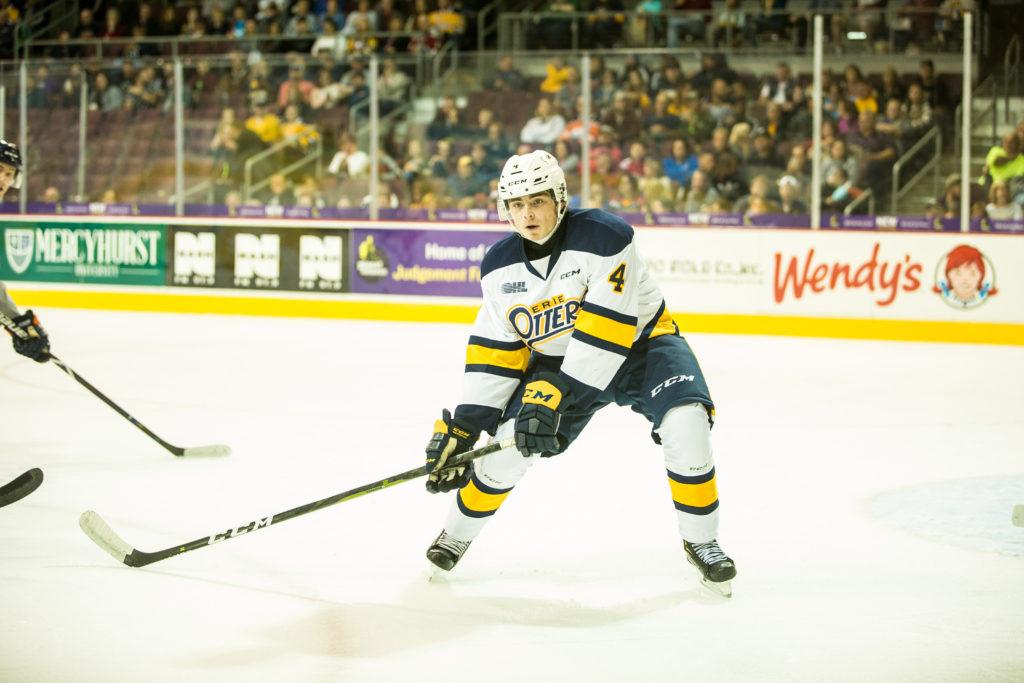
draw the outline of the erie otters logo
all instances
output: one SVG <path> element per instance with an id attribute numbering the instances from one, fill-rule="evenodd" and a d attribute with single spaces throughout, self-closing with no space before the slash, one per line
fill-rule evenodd
<path id="1" fill-rule="evenodd" d="M 580 298 L 568 298 L 562 293 L 541 301 L 530 305 L 518 305 L 508 309 L 507 318 L 518 336 L 531 348 L 536 348 L 541 344 L 572 331 L 581 305 Z"/>
<path id="2" fill-rule="evenodd" d="M 977 307 L 998 293 L 995 278 L 995 270 L 991 261 L 977 248 L 967 245 L 959 245 L 941 258 L 936 267 L 934 292 L 940 295 L 943 301 L 952 307 L 963 310 Z"/>
<path id="3" fill-rule="evenodd" d="M 369 282 L 376 282 L 388 276 L 389 268 L 386 256 L 377 246 L 373 235 L 368 235 L 359 245 L 357 251 L 356 272 L 364 279 Z"/>

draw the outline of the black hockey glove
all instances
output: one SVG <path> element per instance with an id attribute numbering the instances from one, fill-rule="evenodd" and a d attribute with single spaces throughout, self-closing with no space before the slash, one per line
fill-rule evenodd
<path id="1" fill-rule="evenodd" d="M 30 358 L 40 363 L 45 363 L 50 359 L 49 352 L 49 342 L 47 334 L 31 310 L 27 310 L 21 315 L 12 318 L 18 329 L 27 334 L 27 338 L 23 339 L 17 333 L 9 331 L 12 335 L 14 348 L 17 353 Z"/>
<path id="2" fill-rule="evenodd" d="M 444 409 L 441 418 L 435 422 L 435 432 L 426 448 L 426 463 L 429 473 L 426 483 L 426 489 L 431 493 L 445 492 L 461 488 L 468 483 L 473 472 L 472 463 L 453 467 L 445 467 L 446 461 L 452 457 L 472 449 L 479 437 L 480 430 L 461 420 L 453 419 L 449 411 Z"/>
<path id="3" fill-rule="evenodd" d="M 524 456 L 539 455 L 546 457 L 558 454 L 564 447 L 557 434 L 561 416 L 568 403 L 569 388 L 564 379 L 553 373 L 540 373 L 535 379 L 526 385 L 522 401 L 522 406 L 516 421 L 515 434 L 517 447 Z"/>

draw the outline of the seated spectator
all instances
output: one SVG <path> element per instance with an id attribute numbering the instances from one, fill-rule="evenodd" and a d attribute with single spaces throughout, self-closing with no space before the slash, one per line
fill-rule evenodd
<path id="1" fill-rule="evenodd" d="M 315 209 L 320 209 L 325 208 L 326 202 L 321 192 L 318 180 L 314 175 L 305 175 L 302 179 L 295 187 L 293 192 L 297 206 Z"/>
<path id="2" fill-rule="evenodd" d="M 328 166 L 327 171 L 333 175 L 343 178 L 364 178 L 369 176 L 371 161 L 368 154 L 358 148 L 355 138 L 346 133 L 340 136 L 338 142 L 338 149 Z"/>
<path id="3" fill-rule="evenodd" d="M 898 148 L 902 148 L 904 141 L 911 132 L 912 128 L 910 123 L 905 114 L 901 101 L 897 99 L 893 99 L 886 102 L 884 115 L 878 121 L 876 125 L 879 132 L 892 138 L 896 143 Z"/>
<path id="4" fill-rule="evenodd" d="M 638 177 L 644 172 L 644 166 L 647 156 L 647 149 L 645 143 L 638 141 L 633 141 L 629 147 L 629 155 L 619 163 L 619 170 L 626 174 L 633 175 Z"/>
<path id="5" fill-rule="evenodd" d="M 732 211 L 736 213 L 742 213 L 746 216 L 755 216 L 771 214 L 779 212 L 777 206 L 766 197 L 756 196 L 752 196 L 749 202 L 742 211 L 737 205 L 732 208 Z"/>
<path id="6" fill-rule="evenodd" d="M 49 204 L 56 204 L 61 202 L 62 197 L 59 189 L 55 186 L 49 185 L 44 190 L 38 201 Z"/>
<path id="7" fill-rule="evenodd" d="M 722 45 L 733 47 L 741 46 L 743 39 L 748 30 L 748 18 L 746 10 L 742 8 L 739 0 L 725 0 L 722 4 L 716 7 L 709 30 L 708 42 L 715 47 Z"/>
<path id="8" fill-rule="evenodd" d="M 309 0 L 296 0 L 291 9 L 291 17 L 288 21 L 285 28 L 285 34 L 291 36 L 305 35 L 320 32 L 320 27 L 317 21 L 316 16 L 311 13 L 310 8 Z"/>
<path id="9" fill-rule="evenodd" d="M 546 76 L 540 85 L 541 92 L 551 94 L 557 93 L 568 79 L 570 75 L 570 68 L 566 65 L 564 57 L 557 56 L 545 65 Z"/>
<path id="10" fill-rule="evenodd" d="M 933 59 L 925 59 L 920 62 L 918 74 L 919 78 L 918 82 L 923 91 L 925 101 L 929 103 L 933 111 L 938 109 L 947 111 L 951 108 L 952 102 L 945 84 L 936 76 Z"/>
<path id="11" fill-rule="evenodd" d="M 736 156 L 727 150 L 716 157 L 712 183 L 719 196 L 732 203 L 748 193 L 748 187 L 740 175 Z"/>
<path id="12" fill-rule="evenodd" d="M 383 113 L 387 113 L 403 103 L 408 96 L 411 80 L 407 73 L 398 68 L 397 62 L 392 58 L 383 60 L 378 79 L 378 92 L 381 102 Z"/>
<path id="13" fill-rule="evenodd" d="M 645 109 L 650 106 L 651 101 L 650 94 L 647 83 L 639 70 L 634 69 L 625 72 L 625 81 L 621 86 L 620 92 L 625 94 L 633 106 Z"/>
<path id="14" fill-rule="evenodd" d="M 760 89 L 758 98 L 760 102 L 766 105 L 770 102 L 778 104 L 785 110 L 791 109 L 793 101 L 793 90 L 797 84 L 791 73 L 789 65 L 785 62 L 779 62 L 772 76 L 765 80 Z"/>
<path id="15" fill-rule="evenodd" d="M 567 66 L 568 76 L 558 91 L 554 94 L 553 105 L 557 111 L 565 116 L 569 115 L 576 107 L 576 102 L 582 98 L 580 86 L 581 82 L 579 71 L 575 66 L 571 64 Z"/>
<path id="16" fill-rule="evenodd" d="M 764 129 L 773 140 L 780 141 L 785 138 L 785 123 L 784 112 L 781 105 L 771 101 L 767 106 L 765 112 Z"/>
<path id="17" fill-rule="evenodd" d="M 567 124 L 561 135 L 559 136 L 559 140 L 570 141 L 577 143 L 582 143 L 584 135 L 583 121 L 581 117 L 582 109 L 582 96 L 577 98 L 576 109 L 578 116 Z M 589 128 L 587 135 L 591 143 L 595 142 L 599 132 L 600 126 L 597 121 L 591 118 L 589 124 Z"/>
<path id="18" fill-rule="evenodd" d="M 894 66 L 890 64 L 884 68 L 881 79 L 881 84 L 878 90 L 878 96 L 881 101 L 887 102 L 891 99 L 898 99 L 902 101 L 905 96 L 905 89 L 902 84 Z"/>
<path id="19" fill-rule="evenodd" d="M 697 39 L 703 41 L 706 33 L 706 27 L 711 15 L 711 0 L 673 0 L 672 4 L 663 8 L 674 12 L 684 12 L 688 14 L 672 14 L 668 16 L 667 33 L 667 45 L 670 49 L 679 47 L 680 37 L 690 40 Z"/>
<path id="20" fill-rule="evenodd" d="M 125 107 L 130 110 L 149 109 L 154 109 L 164 101 L 165 95 L 161 82 L 156 77 L 156 72 L 153 66 L 146 66 L 139 71 L 134 82 L 127 89 L 127 96 L 125 100 Z"/>
<path id="21" fill-rule="evenodd" d="M 989 202 L 986 207 L 986 215 L 991 219 L 1024 221 L 1024 208 L 1015 202 L 1011 201 L 1009 190 L 1007 184 L 1001 180 L 992 183 L 989 193 Z"/>
<path id="22" fill-rule="evenodd" d="M 609 192 L 613 190 L 617 187 L 620 175 L 621 175 L 613 161 L 611 155 L 606 151 L 599 151 L 592 157 L 594 165 L 591 175 L 591 181 L 592 185 L 599 185 Z"/>
<path id="23" fill-rule="evenodd" d="M 822 208 L 835 212 L 842 212 L 851 203 L 863 194 L 863 190 L 855 186 L 851 177 L 842 165 L 837 165 L 830 168 L 828 174 L 823 174 L 826 180 L 822 188 L 823 197 Z"/>
<path id="24" fill-rule="evenodd" d="M 520 133 L 520 140 L 525 143 L 544 145 L 552 145 L 562 133 L 566 125 L 564 118 L 553 111 L 551 101 L 547 98 L 541 98 L 537 105 L 535 116 L 527 121 Z"/>
<path id="25" fill-rule="evenodd" d="M 290 187 L 286 177 L 280 173 L 276 173 L 270 177 L 268 187 L 259 193 L 259 198 L 262 204 L 266 206 L 277 207 L 295 206 L 295 195 Z"/>
<path id="26" fill-rule="evenodd" d="M 437 0 L 437 9 L 429 14 L 430 25 L 437 30 L 444 36 L 458 36 L 465 32 L 466 26 L 466 20 L 464 15 L 456 8 L 451 0 Z"/>
<path id="27" fill-rule="evenodd" d="M 600 154 L 605 154 L 610 158 L 612 165 L 617 167 L 618 163 L 623 159 L 622 151 L 617 142 L 615 131 L 612 127 L 603 125 L 599 128 L 597 144 L 591 146 L 590 154 L 591 154 L 590 162 L 592 170 L 595 168 L 595 159 Z"/>
<path id="28" fill-rule="evenodd" d="M 367 30 L 376 31 L 378 26 L 376 12 L 371 9 L 371 4 L 369 0 L 358 0 L 357 8 L 348 13 L 342 32 L 347 35 L 355 34 L 358 30 L 357 25 L 365 23 Z"/>
<path id="29" fill-rule="evenodd" d="M 334 80 L 329 69 L 323 68 L 318 71 L 316 84 L 310 96 L 310 107 L 315 110 L 337 106 L 342 96 L 343 91 L 343 87 L 340 82 Z"/>
<path id="30" fill-rule="evenodd" d="M 491 179 L 499 177 L 502 167 L 491 159 L 484 144 L 479 142 L 473 144 L 470 155 L 472 159 L 476 175 L 485 188 Z M 576 170 L 579 160 L 578 156 L 567 156 L 564 161 L 560 156 L 560 165 L 567 175 Z M 558 142 L 555 148 L 557 154 L 559 145 L 566 145 L 562 142 Z M 571 164 L 574 158 L 576 166 Z"/>
<path id="31" fill-rule="evenodd" d="M 837 139 L 827 148 L 828 152 L 827 156 L 822 159 L 821 173 L 823 178 L 828 178 L 836 167 L 843 169 L 845 177 L 851 180 L 859 176 L 858 169 L 858 163 L 856 157 L 849 152 L 845 141 L 841 139 Z"/>
<path id="32" fill-rule="evenodd" d="M 643 119 L 643 125 L 650 139 L 657 141 L 676 135 L 682 131 L 683 121 L 679 116 L 670 112 L 670 106 L 676 101 L 676 90 L 663 90 L 656 95 L 654 102 L 653 110 Z"/>
<path id="33" fill-rule="evenodd" d="M 913 131 L 922 132 L 933 126 L 931 105 L 925 99 L 924 92 L 919 84 L 914 83 L 910 85 L 907 92 L 906 117 Z"/>
<path id="34" fill-rule="evenodd" d="M 455 162 L 452 157 L 452 144 L 450 139 L 445 138 L 437 141 L 435 152 L 429 160 L 430 175 L 436 178 L 445 179 L 454 173 L 454 168 Z"/>
<path id="35" fill-rule="evenodd" d="M 609 126 L 620 140 L 628 140 L 639 139 L 643 132 L 643 123 L 636 109 L 631 103 L 628 96 L 623 92 L 618 92 L 614 97 L 612 106 L 600 118 L 601 126 Z"/>
<path id="36" fill-rule="evenodd" d="M 677 192 L 669 178 L 663 172 L 661 163 L 656 158 L 645 158 L 643 166 L 643 172 L 638 184 L 641 193 L 647 206 L 653 208 L 657 204 L 663 207 L 661 212 L 671 211 L 676 199 Z"/>
<path id="37" fill-rule="evenodd" d="M 639 189 L 639 182 L 636 176 L 628 174 L 623 174 L 619 178 L 616 188 L 608 203 L 610 210 L 620 212 L 637 212 L 646 211 L 647 207 L 645 200 Z"/>
<path id="38" fill-rule="evenodd" d="M 340 62 L 345 58 L 347 47 L 347 38 L 339 31 L 334 19 L 328 17 L 323 20 L 323 31 L 315 40 L 311 49 L 311 55 L 316 56 L 322 53 L 330 54 L 334 59 Z"/>
<path id="39" fill-rule="evenodd" d="M 876 117 L 874 113 L 867 111 L 860 113 L 858 120 L 858 131 L 850 135 L 848 140 L 851 148 L 859 157 L 860 177 L 854 181 L 859 186 L 872 188 L 878 194 L 882 194 L 891 175 L 892 162 L 896 157 L 895 146 L 890 138 L 878 132 L 876 128 Z"/>
<path id="40" fill-rule="evenodd" d="M 495 121 L 487 127 L 487 136 L 483 144 L 486 150 L 489 159 L 500 166 L 512 155 L 513 143 L 506 131 L 502 123 Z"/>
<path id="41" fill-rule="evenodd" d="M 99 71 L 96 75 L 94 81 L 94 87 L 90 95 L 90 99 L 88 107 L 91 111 L 99 111 L 108 112 L 118 110 L 123 107 L 124 97 L 122 91 L 117 86 L 110 84 L 109 78 L 103 71 Z"/>
<path id="42" fill-rule="evenodd" d="M 520 91 L 525 90 L 526 80 L 522 72 L 514 66 L 513 58 L 507 54 L 499 57 L 495 72 L 484 84 L 485 89 L 500 91 Z"/>
<path id="43" fill-rule="evenodd" d="M 994 182 L 1011 182 L 1018 178 L 1024 176 L 1024 154 L 1022 154 L 1019 139 L 1014 131 L 1003 136 L 1001 145 L 992 147 L 986 155 L 985 169 Z"/>
<path id="44" fill-rule="evenodd" d="M 690 150 L 688 142 L 683 138 L 678 138 L 672 141 L 670 154 L 662 160 L 663 171 L 668 178 L 676 183 L 682 188 L 689 186 L 691 175 L 698 169 L 697 158 Z"/>
<path id="45" fill-rule="evenodd" d="M 487 195 L 487 181 L 481 179 L 477 173 L 470 155 L 462 155 L 456 163 L 456 173 L 448 177 L 447 186 L 448 194 L 452 199 L 457 201 L 463 198 L 472 197 L 478 194 Z"/>
<path id="46" fill-rule="evenodd" d="M 457 106 L 453 97 L 447 96 L 441 98 L 433 120 L 427 130 L 428 139 L 435 140 L 449 138 L 462 137 L 466 131 L 462 121 L 462 112 Z"/>
<path id="47" fill-rule="evenodd" d="M 735 212 L 740 213 L 746 213 L 751 206 L 752 202 L 757 199 L 769 200 L 772 192 L 772 183 L 768 176 L 763 174 L 759 174 L 753 178 L 750 184 L 749 193 L 738 200 L 734 205 Z"/>
<path id="48" fill-rule="evenodd" d="M 419 176 L 429 171 L 429 160 L 422 140 L 414 137 L 407 140 L 405 158 L 402 168 L 404 177 L 407 183 L 411 185 Z"/>
<path id="49" fill-rule="evenodd" d="M 718 78 L 712 82 L 711 89 L 707 105 L 707 111 L 717 126 L 731 126 L 736 118 L 736 103 L 732 100 L 731 89 L 724 79 Z"/>
<path id="50" fill-rule="evenodd" d="M 683 208 L 685 212 L 692 213 L 705 211 L 711 204 L 719 199 L 718 193 L 711 185 L 709 176 L 699 169 L 693 173 L 688 190 L 685 197 Z"/>
<path id="51" fill-rule="evenodd" d="M 777 151 L 775 143 L 772 137 L 763 129 L 759 129 L 754 136 L 752 152 L 747 160 L 747 164 L 760 168 L 770 169 L 772 168 L 781 170 L 784 166 L 785 162 Z"/>
<path id="52" fill-rule="evenodd" d="M 282 137 L 286 139 L 295 137 L 295 139 L 292 145 L 302 149 L 309 147 L 319 136 L 316 128 L 304 122 L 300 115 L 298 105 L 292 104 L 285 108 L 284 118 L 281 125 L 281 131 Z"/>
<path id="53" fill-rule="evenodd" d="M 855 83 L 851 86 L 849 91 L 854 107 L 858 113 L 869 111 L 876 114 L 879 110 L 878 102 L 875 96 L 874 90 L 868 82 L 862 80 Z"/>
<path id="54" fill-rule="evenodd" d="M 729 140 L 729 129 L 720 125 L 713 130 L 711 139 L 702 146 L 702 151 L 711 153 L 717 156 L 722 153 L 730 151 Z"/>
<path id="55" fill-rule="evenodd" d="M 740 121 L 733 126 L 728 138 L 728 149 L 735 154 L 742 164 L 750 158 L 753 153 L 753 142 L 750 135 L 751 131 L 751 127 L 749 123 Z"/>
<path id="56" fill-rule="evenodd" d="M 271 111 L 269 107 L 264 104 L 253 107 L 253 114 L 245 121 L 245 127 L 257 135 L 261 141 L 268 145 L 274 144 L 282 139 L 281 122 L 278 116 Z"/>
<path id="57" fill-rule="evenodd" d="M 620 91 L 620 88 L 616 74 L 612 69 L 606 68 L 602 72 L 598 82 L 592 92 L 592 106 L 595 111 L 602 111 L 611 105 L 614 100 L 615 95 Z"/>
<path id="58" fill-rule="evenodd" d="M 854 133 L 857 129 L 858 114 L 853 104 L 847 98 L 842 98 L 836 102 L 836 113 L 835 117 L 837 130 L 840 136 L 848 136 Z"/>
<path id="59" fill-rule="evenodd" d="M 785 128 L 785 137 L 790 140 L 801 141 L 810 141 L 813 135 L 813 100 L 807 98 L 803 87 L 799 86 L 794 87 L 792 108 L 786 121 Z"/>
<path id="60" fill-rule="evenodd" d="M 655 76 L 651 85 L 651 90 L 656 94 L 665 91 L 677 91 L 687 83 L 681 68 L 676 58 L 670 54 L 663 57 L 663 66 Z"/>
<path id="61" fill-rule="evenodd" d="M 806 205 L 800 200 L 801 192 L 801 186 L 799 180 L 791 175 L 784 175 L 778 180 L 779 198 L 780 196 L 779 209 L 781 213 L 789 215 L 807 215 L 808 211 Z"/>
<path id="62" fill-rule="evenodd" d="M 315 87 L 314 83 L 305 78 L 303 66 L 293 65 L 289 70 L 289 78 L 281 84 L 278 90 L 277 103 L 279 107 L 284 108 L 290 103 L 298 100 L 307 105 L 309 104 L 311 95 Z"/>

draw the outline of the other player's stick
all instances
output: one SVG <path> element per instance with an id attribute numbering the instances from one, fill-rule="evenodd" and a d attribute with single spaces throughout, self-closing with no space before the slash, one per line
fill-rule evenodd
<path id="1" fill-rule="evenodd" d="M 1020 527 L 1024 527 L 1024 505 L 1016 505 L 1013 510 L 1012 517 L 1012 521 L 1014 525 Z"/>
<path id="2" fill-rule="evenodd" d="M 50 353 L 50 360 L 60 369 L 67 374 L 127 420 L 175 456 L 200 457 L 224 456 L 230 454 L 231 450 L 228 446 L 219 444 L 185 448 L 173 445 L 161 438 L 75 372 L 56 356 Z M 13 334 L 24 340 L 28 338 L 28 334 L 16 325 L 12 319 L 0 312 L 0 323 Z"/>
<path id="3" fill-rule="evenodd" d="M 38 468 L 32 468 L 12 481 L 0 487 L 0 507 L 6 506 L 19 500 L 27 496 L 39 487 L 43 480 L 43 472 Z"/>
<path id="4" fill-rule="evenodd" d="M 368 484 L 256 520 L 185 543 L 154 552 L 146 552 L 133 548 L 114 532 L 106 522 L 95 511 L 86 511 L 80 517 L 80 527 L 94 542 L 117 560 L 131 567 L 140 567 L 223 541 L 343 502 L 427 475 L 428 471 L 425 465 Z M 510 437 L 474 450 L 468 451 L 452 458 L 449 465 L 455 466 L 503 449 L 516 446 L 514 437 Z"/>

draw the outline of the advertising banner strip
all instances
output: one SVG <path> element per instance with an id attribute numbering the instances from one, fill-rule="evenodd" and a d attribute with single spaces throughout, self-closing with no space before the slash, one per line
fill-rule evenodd
<path id="1" fill-rule="evenodd" d="M 120 224 L 113 226 L 92 223 L 0 222 L 0 242 L 3 246 L 4 257 L 0 261 L 0 279 L 57 282 L 77 282 L 103 284 L 160 285 L 165 281 L 165 258 L 166 226 Z"/>

